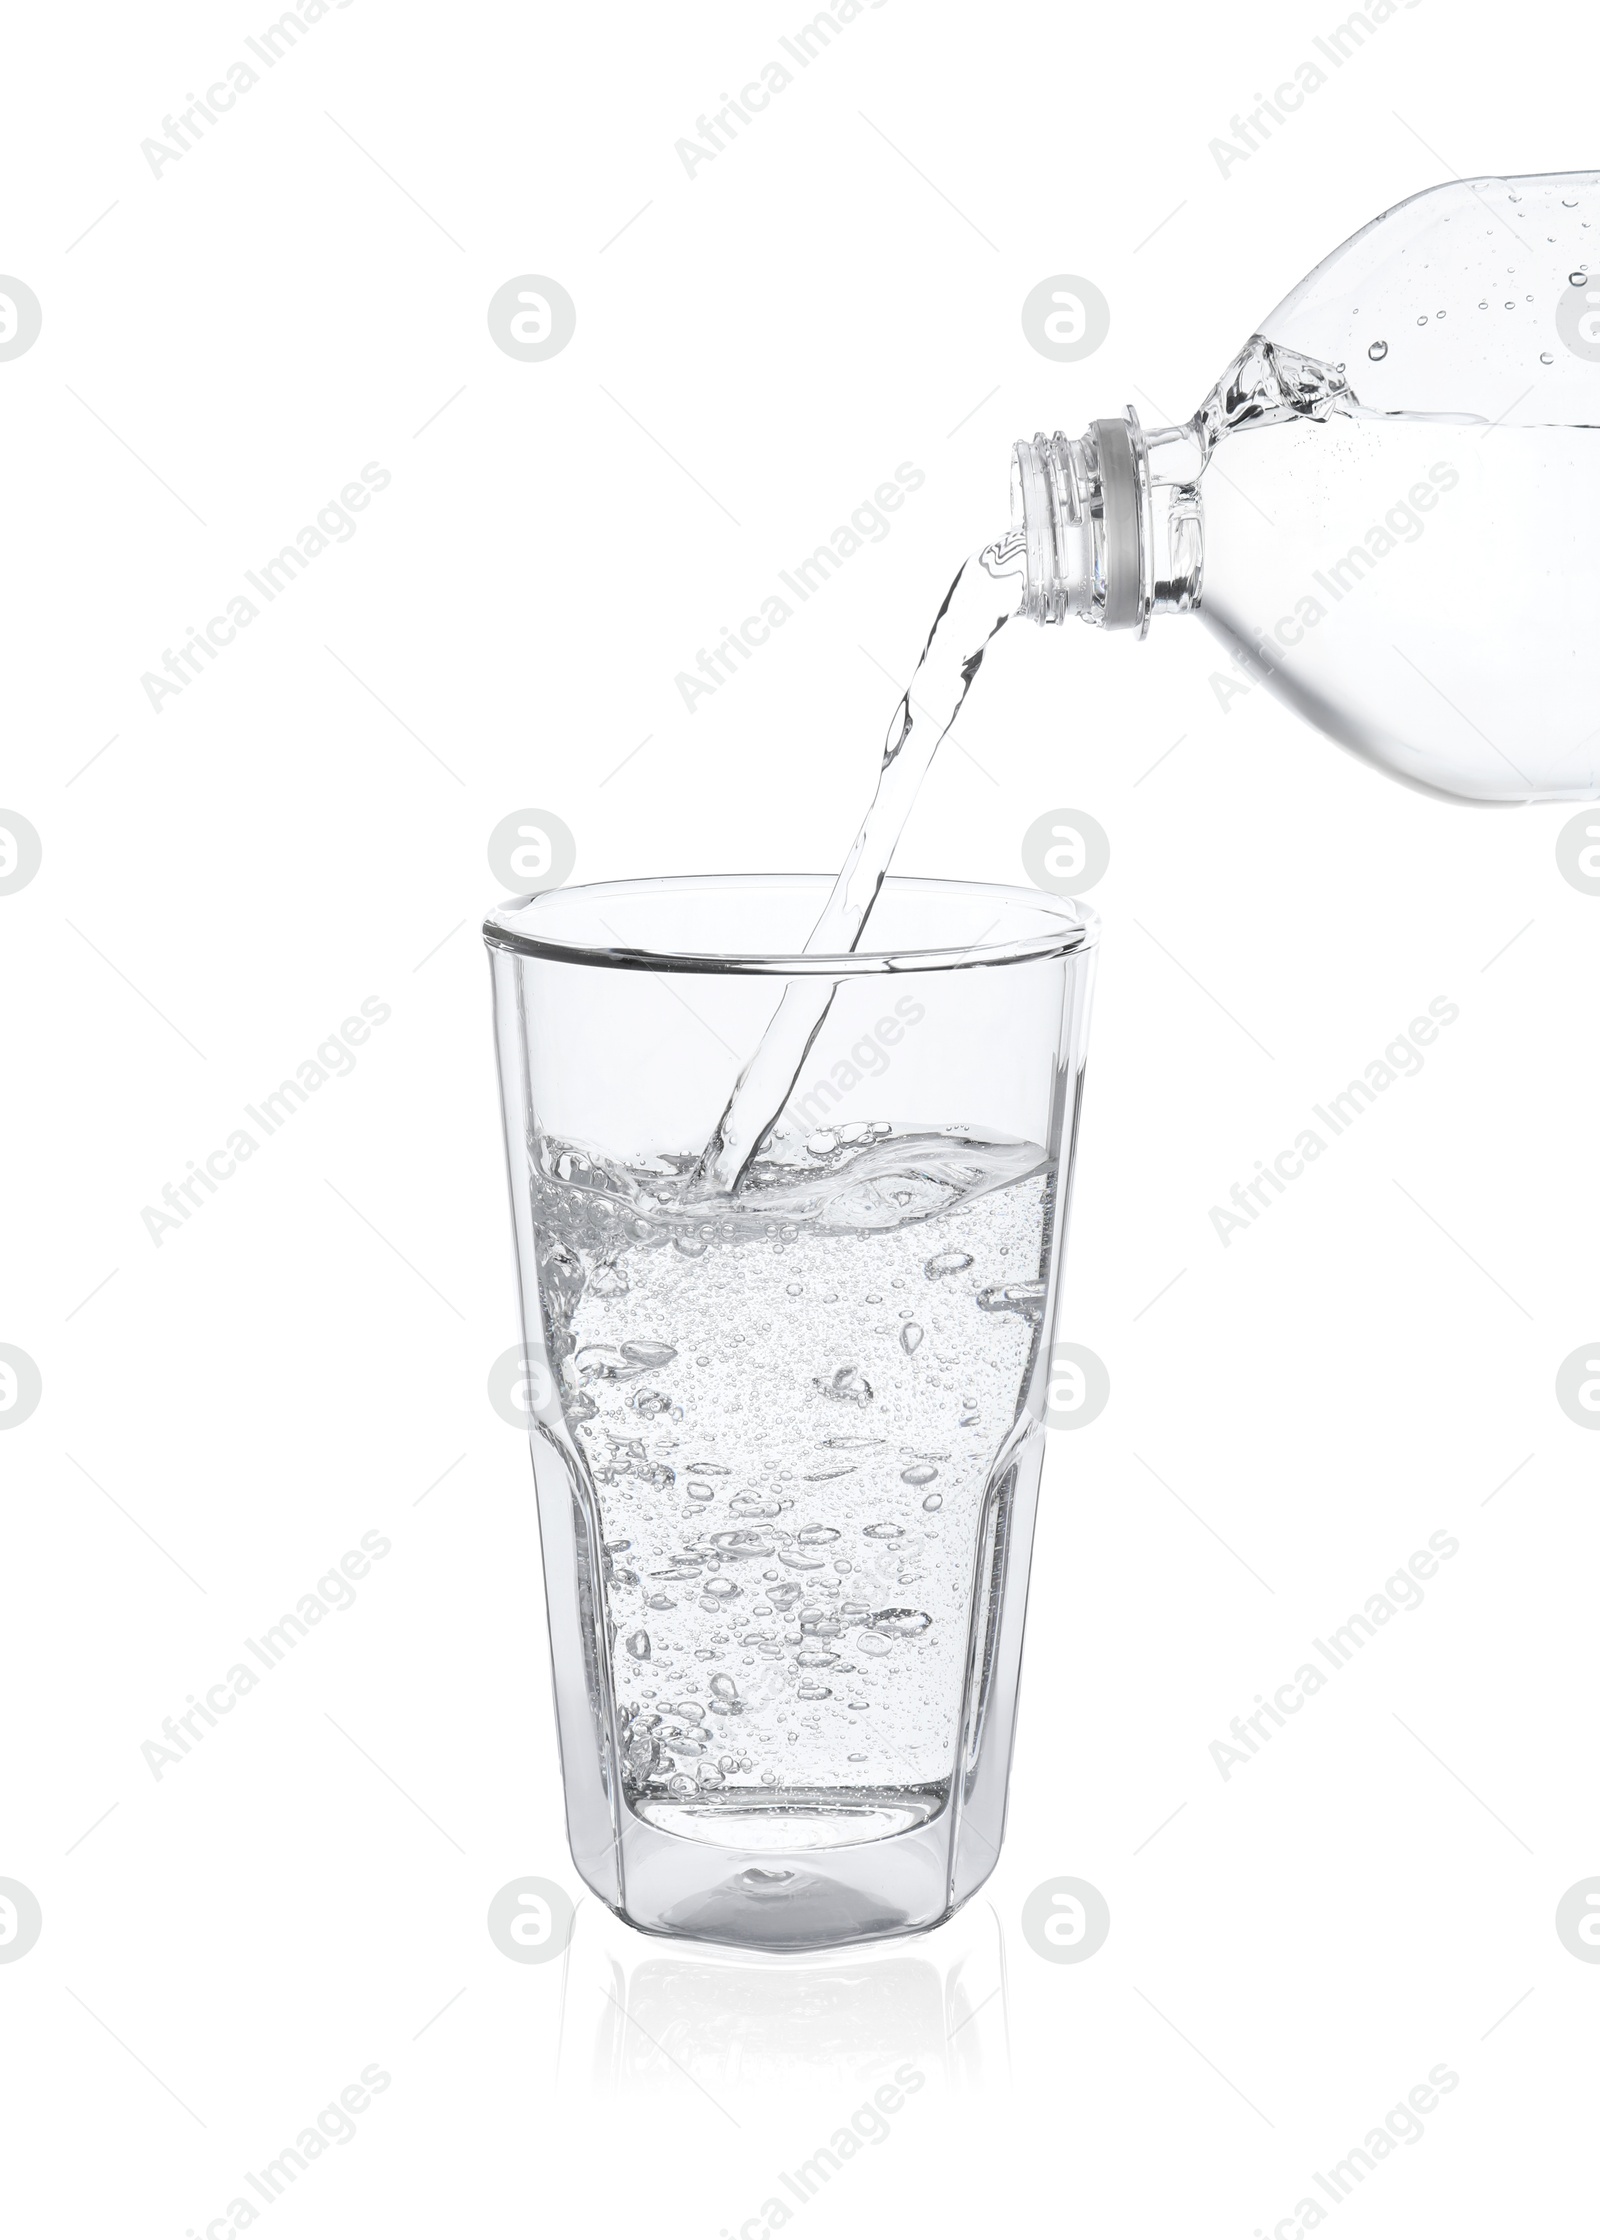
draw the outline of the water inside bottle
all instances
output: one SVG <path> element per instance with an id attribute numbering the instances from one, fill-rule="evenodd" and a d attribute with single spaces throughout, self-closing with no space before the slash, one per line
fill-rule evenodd
<path id="1" fill-rule="evenodd" d="M 1593 798 L 1600 790 L 1600 733 L 1589 648 L 1600 597 L 1600 552 L 1581 493 L 1600 489 L 1600 428 L 1540 420 L 1538 370 L 1498 421 L 1479 413 L 1374 411 L 1360 401 L 1359 368 L 1324 365 L 1255 338 L 1212 392 L 1198 417 L 1209 446 L 1203 477 L 1206 557 L 1200 616 L 1238 659 L 1240 690 L 1260 679 L 1327 735 L 1409 785 L 1450 798 L 1506 803 Z M 1216 694 L 1231 707 L 1230 684 Z"/>

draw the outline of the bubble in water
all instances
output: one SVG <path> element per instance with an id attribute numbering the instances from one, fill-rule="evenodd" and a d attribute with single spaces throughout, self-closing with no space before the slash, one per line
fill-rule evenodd
<path id="1" fill-rule="evenodd" d="M 797 1689 L 798 1696 L 804 1700 L 816 1701 L 831 1697 L 832 1689 L 814 1682 L 807 1681 Z"/>
<path id="2" fill-rule="evenodd" d="M 823 1446 L 832 1449 L 867 1449 L 883 1445 L 883 1439 L 878 1437 L 841 1435 L 826 1436 L 821 1442 Z"/>
<path id="3" fill-rule="evenodd" d="M 876 1658 L 887 1654 L 891 1646 L 890 1641 L 881 1634 L 871 1631 L 865 1631 L 859 1637 L 856 1644 L 857 1651 Z"/>
<path id="4" fill-rule="evenodd" d="M 739 1702 L 737 1685 L 731 1675 L 720 1673 L 713 1676 L 711 1683 L 711 1692 L 722 1704 L 731 1709 L 737 1707 Z"/>
<path id="5" fill-rule="evenodd" d="M 628 1654 L 637 1661 L 648 1661 L 653 1653 L 649 1634 L 643 1629 L 637 1629 L 626 1637 L 625 1646 Z"/>
<path id="6" fill-rule="evenodd" d="M 900 1332 L 900 1343 L 907 1356 L 913 1355 L 923 1340 L 924 1330 L 920 1324 L 912 1321 L 904 1324 Z"/>
<path id="7" fill-rule="evenodd" d="M 702 1788 L 716 1788 L 724 1785 L 725 1777 L 720 1768 L 708 1762 L 703 1762 L 697 1768 L 697 1781 Z"/>
<path id="8" fill-rule="evenodd" d="M 863 1529 L 863 1536 L 871 1539 L 889 1541 L 902 1537 L 904 1528 L 900 1524 L 889 1522 L 880 1522 L 867 1525 Z"/>
<path id="9" fill-rule="evenodd" d="M 928 1260 L 924 1269 L 925 1276 L 932 1280 L 959 1273 L 973 1264 L 973 1255 L 953 1249 L 936 1254 Z"/>
<path id="10" fill-rule="evenodd" d="M 690 1481 L 686 1487 L 687 1499 L 702 1506 L 709 1503 L 715 1499 L 714 1490 L 708 1485 L 700 1484 Z"/>
<path id="11" fill-rule="evenodd" d="M 1427 314 L 1419 315 L 1416 323 L 1419 326 L 1425 326 L 1427 322 Z"/>
<path id="12" fill-rule="evenodd" d="M 1554 363 L 1553 354 L 1548 352 L 1542 352 L 1540 355 L 1540 362 L 1545 365 L 1550 365 Z"/>
<path id="13" fill-rule="evenodd" d="M 695 1783 L 687 1776 L 681 1773 L 673 1774 L 668 1784 L 669 1793 L 680 1798 L 692 1795 L 695 1789 Z"/>
<path id="14" fill-rule="evenodd" d="M 775 1551 L 775 1544 L 770 1534 L 748 1529 L 716 1532 L 710 1536 L 710 1544 L 721 1556 L 735 1560 L 764 1559 L 771 1557 Z"/>
<path id="15" fill-rule="evenodd" d="M 796 1536 L 798 1543 L 805 1546 L 819 1546 L 831 1544 L 839 1539 L 841 1535 L 838 1529 L 823 1525 L 812 1525 L 802 1529 Z"/>
<path id="16" fill-rule="evenodd" d="M 1575 287 L 1585 287 L 1588 277 L 1587 272 L 1576 271 L 1569 274 L 1569 284 Z"/>
<path id="17" fill-rule="evenodd" d="M 677 1348 L 667 1343 L 653 1340 L 623 1341 L 619 1351 L 626 1361 L 639 1368 L 655 1368 L 663 1366 L 676 1357 Z"/>
<path id="18" fill-rule="evenodd" d="M 638 1413 L 647 1416 L 656 1416 L 670 1411 L 673 1404 L 669 1396 L 654 1390 L 642 1390 L 635 1393 L 631 1404 Z"/>
<path id="19" fill-rule="evenodd" d="M 837 1652 L 818 1647 L 802 1649 L 798 1652 L 795 1661 L 798 1666 L 807 1670 L 823 1670 L 839 1662 Z"/>
<path id="20" fill-rule="evenodd" d="M 906 1469 L 900 1473 L 902 1482 L 915 1487 L 925 1486 L 931 1483 L 939 1474 L 937 1468 L 926 1464 L 921 1464 Z"/>
<path id="21" fill-rule="evenodd" d="M 814 1386 L 828 1397 L 862 1407 L 869 1405 L 874 1395 L 871 1385 L 855 1365 L 845 1365 L 836 1370 L 831 1379 L 817 1377 L 813 1379 Z"/>
<path id="22" fill-rule="evenodd" d="M 696 1259 L 703 1255 L 706 1249 L 706 1243 L 703 1238 L 680 1234 L 674 1238 L 674 1249 L 685 1258 Z"/>
<path id="23" fill-rule="evenodd" d="M 922 1506 L 925 1511 L 936 1512 L 942 1507 L 943 1497 L 942 1493 L 935 1491 L 929 1493 L 924 1499 Z"/>
<path id="24" fill-rule="evenodd" d="M 675 1599 L 662 1591 L 657 1591 L 646 1598 L 646 1606 L 654 1610 L 667 1610 L 677 1607 Z"/>
<path id="25" fill-rule="evenodd" d="M 931 1615 L 925 1612 L 903 1608 L 892 1608 L 877 1612 L 871 1621 L 874 1631 L 897 1638 L 913 1638 L 928 1630 L 933 1622 Z"/>
<path id="26" fill-rule="evenodd" d="M 823 1559 L 819 1556 L 812 1556 L 802 1550 L 795 1548 L 780 1551 L 780 1560 L 787 1568 L 807 1572 L 824 1569 Z"/>
<path id="27" fill-rule="evenodd" d="M 1017 1284 L 988 1286 L 978 1292 L 976 1303 L 981 1310 L 992 1312 L 1015 1312 L 1033 1315 L 1043 1307 L 1047 1286 L 1041 1279 Z"/>
<path id="28" fill-rule="evenodd" d="M 717 1576 L 705 1582 L 703 1591 L 704 1595 L 718 1601 L 730 1600 L 740 1594 L 741 1590 L 733 1580 Z"/>

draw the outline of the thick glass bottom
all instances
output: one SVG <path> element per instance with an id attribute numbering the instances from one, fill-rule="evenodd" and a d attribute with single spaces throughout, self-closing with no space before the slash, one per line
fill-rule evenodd
<path id="1" fill-rule="evenodd" d="M 780 1799 L 723 1795 L 707 1800 L 653 1801 L 625 1815 L 620 1846 L 621 1901 L 608 1897 L 614 1911 L 641 1931 L 774 1952 L 794 1952 L 846 1945 L 926 1930 L 949 1916 L 983 1877 L 957 1889 L 952 1878 L 952 1816 L 946 1791 L 930 1790 L 788 1793 Z"/>

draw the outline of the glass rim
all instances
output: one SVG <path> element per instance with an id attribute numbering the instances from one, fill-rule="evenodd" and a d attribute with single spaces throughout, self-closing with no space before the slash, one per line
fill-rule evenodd
<path id="1" fill-rule="evenodd" d="M 1096 913 L 1076 898 L 1003 883 L 890 875 L 885 888 L 934 890 L 994 900 L 997 926 L 1003 913 L 1021 903 L 1032 910 L 1059 914 L 1057 924 L 1028 936 L 940 947 L 910 946 L 840 953 L 716 952 L 640 948 L 619 941 L 608 945 L 510 926 L 505 920 L 563 896 L 634 896 L 687 890 L 817 888 L 824 893 L 833 883 L 832 873 L 716 873 L 646 877 L 589 883 L 512 898 L 485 917 L 482 930 L 486 946 L 494 950 L 551 961 L 606 969 L 793 978 L 815 976 L 839 980 L 911 972 L 943 972 L 1035 962 L 1093 950 L 1099 940 L 1100 922 Z"/>

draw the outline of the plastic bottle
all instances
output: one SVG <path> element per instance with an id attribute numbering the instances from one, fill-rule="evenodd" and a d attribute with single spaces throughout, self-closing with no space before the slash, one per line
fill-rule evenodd
<path id="1" fill-rule="evenodd" d="M 1600 172 L 1445 184 L 1396 205 L 1326 258 L 1261 324 L 1186 425 L 1143 431 L 1135 414 L 1095 422 L 1081 439 L 1039 436 L 1014 446 L 1012 519 L 1025 538 L 1024 611 L 1043 624 L 1074 616 L 1101 627 L 1147 630 L 1152 614 L 1197 613 L 1226 644 L 1237 667 L 1215 679 L 1218 697 L 1258 679 L 1335 740 L 1408 784 L 1463 802 L 1509 803 L 1600 798 L 1600 287 Z"/>

